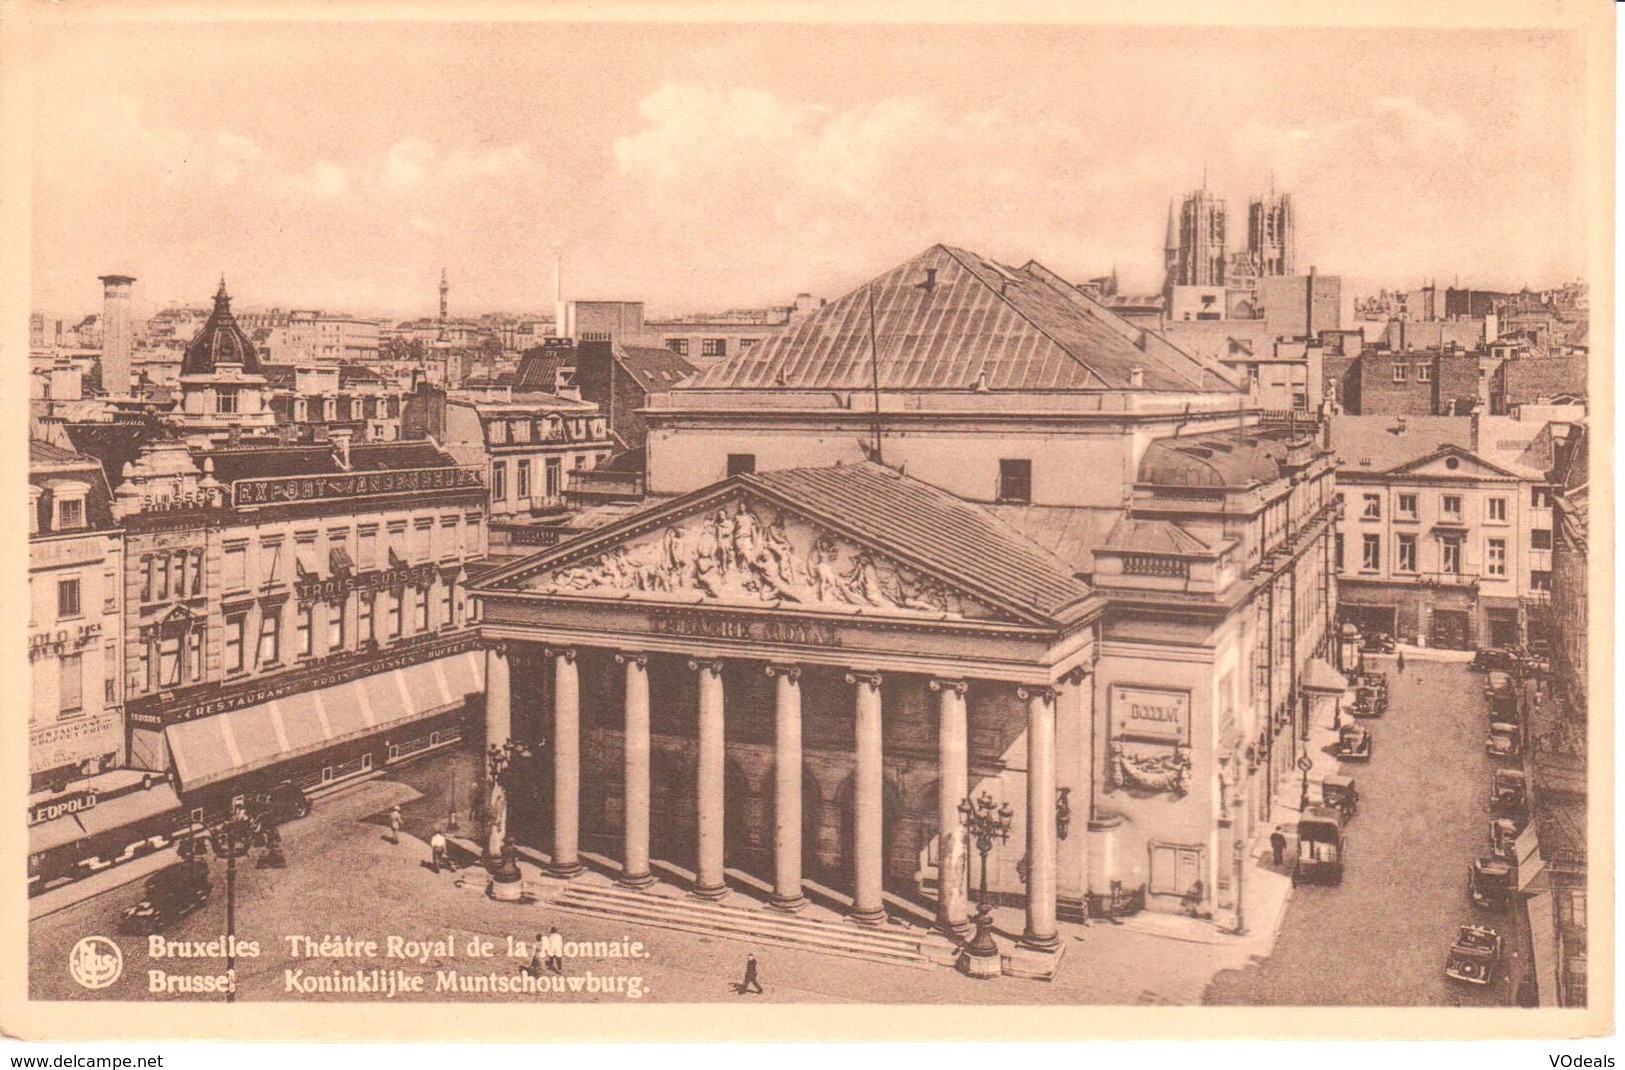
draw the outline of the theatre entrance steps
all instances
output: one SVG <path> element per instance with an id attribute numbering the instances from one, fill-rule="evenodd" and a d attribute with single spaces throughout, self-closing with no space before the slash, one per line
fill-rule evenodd
<path id="1" fill-rule="evenodd" d="M 816 902 L 798 915 L 773 910 L 756 896 L 766 894 L 753 877 L 732 870 L 727 873 L 732 891 L 725 902 L 711 902 L 693 897 L 684 890 L 684 874 L 657 863 L 663 877 L 678 878 L 677 885 L 664 880 L 644 890 L 627 889 L 609 881 L 592 859 L 585 858 L 590 874 L 567 883 L 546 882 L 545 899 L 555 908 L 655 927 L 764 945 L 783 946 L 843 957 L 925 969 L 954 964 L 958 948 L 951 940 L 911 919 L 899 918 L 877 927 L 860 926 Z"/>

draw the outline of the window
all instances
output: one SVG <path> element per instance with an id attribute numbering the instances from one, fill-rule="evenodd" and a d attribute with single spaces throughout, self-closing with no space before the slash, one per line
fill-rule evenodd
<path id="1" fill-rule="evenodd" d="M 1550 592 L 1552 588 L 1552 572 L 1536 570 L 1530 572 L 1531 588 L 1536 591 Z"/>
<path id="2" fill-rule="evenodd" d="M 299 607 L 296 612 L 296 652 L 298 657 L 310 657 L 313 653 L 313 611 L 310 603 Z"/>
<path id="3" fill-rule="evenodd" d="M 173 687 L 179 685 L 181 677 L 181 638 L 178 632 L 171 629 L 159 633 L 157 654 L 158 687 Z"/>
<path id="4" fill-rule="evenodd" d="M 375 640 L 374 615 L 375 594 L 369 593 L 358 595 L 357 606 L 357 635 L 358 643 L 368 643 Z"/>
<path id="5" fill-rule="evenodd" d="M 532 422 L 527 419 L 512 421 L 511 432 L 512 441 L 518 443 L 529 443 L 532 438 Z"/>
<path id="6" fill-rule="evenodd" d="M 280 612 L 278 607 L 265 607 L 262 611 L 258 655 L 258 663 L 262 666 L 278 664 L 280 656 Z"/>
<path id="7" fill-rule="evenodd" d="M 756 470 L 756 456 L 752 454 L 741 454 L 729 453 L 727 457 L 726 475 L 730 477 L 742 474 L 753 474 Z"/>
<path id="8" fill-rule="evenodd" d="M 234 387 L 216 387 L 217 412 L 223 414 L 234 414 L 238 412 L 238 390 Z"/>
<path id="9" fill-rule="evenodd" d="M 502 420 L 493 420 L 487 426 L 489 440 L 491 444 L 505 444 L 507 440 L 507 422 Z"/>
<path id="10" fill-rule="evenodd" d="M 262 541 L 260 551 L 262 583 L 269 586 L 282 582 L 281 559 L 282 539 L 279 537 Z"/>
<path id="11" fill-rule="evenodd" d="M 150 602 L 153 598 L 155 590 L 156 570 L 156 560 L 151 556 L 142 557 L 143 579 L 140 595 L 140 602 L 145 603 Z"/>
<path id="12" fill-rule="evenodd" d="M 531 471 L 530 460 L 519 460 L 516 464 L 516 486 L 518 498 L 522 501 L 531 498 Z"/>
<path id="13" fill-rule="evenodd" d="M 69 530 L 85 526 L 85 519 L 84 500 L 78 498 L 61 500 L 58 504 L 58 529 L 63 530 Z"/>
<path id="14" fill-rule="evenodd" d="M 1459 520 L 1462 515 L 1462 498 L 1458 495 L 1443 495 L 1441 501 L 1441 510 L 1445 517 Z"/>
<path id="15" fill-rule="evenodd" d="M 229 674 L 241 672 L 245 670 L 244 649 L 246 630 L 246 613 L 237 613 L 226 617 L 224 637 L 224 671 Z"/>
<path id="16" fill-rule="evenodd" d="M 1397 514 L 1402 517 L 1415 518 L 1417 514 L 1418 504 L 1418 496 L 1414 493 L 1400 493 L 1397 497 Z"/>
<path id="17" fill-rule="evenodd" d="M 222 580 L 225 591 L 237 591 L 246 588 L 246 569 L 247 547 L 246 542 L 224 546 Z"/>
<path id="18" fill-rule="evenodd" d="M 1507 543 L 1505 539 L 1497 538 L 1487 539 L 1486 548 L 1486 575 L 1490 576 L 1503 577 L 1507 575 Z"/>
<path id="19" fill-rule="evenodd" d="M 560 458 L 550 457 L 545 459 L 545 492 L 548 498 L 556 498 L 561 494 L 562 480 L 562 467 Z"/>
<path id="20" fill-rule="evenodd" d="M 158 557 L 158 577 L 156 597 L 159 601 L 167 600 L 170 596 L 171 566 L 171 558 L 169 554 L 163 554 Z"/>
<path id="21" fill-rule="evenodd" d="M 666 347 L 679 356 L 687 356 L 689 352 L 689 343 L 687 338 L 670 338 L 665 341 Z"/>
<path id="22" fill-rule="evenodd" d="M 1408 382 L 1408 375 L 1409 365 L 1395 363 L 1392 368 L 1392 381 L 1397 384 Z"/>
<path id="23" fill-rule="evenodd" d="M 63 654 L 59 659 L 59 711 L 65 715 L 80 712 L 83 707 L 83 654 Z"/>
<path id="24" fill-rule="evenodd" d="M 1530 545 L 1532 550 L 1551 550 L 1553 546 L 1553 534 L 1551 529 L 1534 529 L 1530 531 L 1531 541 Z"/>
<path id="25" fill-rule="evenodd" d="M 1415 377 L 1417 382 L 1430 382 L 1432 377 L 1431 374 L 1432 368 L 1431 364 L 1423 363 L 1416 364 L 1416 375 Z"/>
<path id="26" fill-rule="evenodd" d="M 1008 502 L 1030 502 L 1032 498 L 1032 462 L 1028 459 L 1000 459 L 999 464 L 999 483 L 998 500 Z"/>
<path id="27" fill-rule="evenodd" d="M 456 624 L 455 613 L 456 600 L 454 582 L 447 582 L 442 585 L 441 592 L 441 603 L 439 616 L 442 624 L 451 625 Z"/>
<path id="28" fill-rule="evenodd" d="M 342 603 L 330 605 L 326 649 L 330 652 L 342 650 L 345 646 L 345 630 L 344 607 Z"/>
<path id="29" fill-rule="evenodd" d="M 203 560 L 204 552 L 202 548 L 191 550 L 191 579 L 190 594 L 195 597 L 202 592 L 203 567 Z"/>
<path id="30" fill-rule="evenodd" d="M 1362 571 L 1379 571 L 1381 567 L 1381 539 L 1379 535 L 1373 534 L 1364 534 L 1362 538 Z"/>
<path id="31" fill-rule="evenodd" d="M 1363 497 L 1362 519 L 1381 519 L 1381 493 L 1365 493 Z"/>
<path id="32" fill-rule="evenodd" d="M 417 632 L 425 632 L 429 630 L 429 617 L 430 603 L 428 590 L 417 591 L 415 606 L 416 628 Z"/>
<path id="33" fill-rule="evenodd" d="M 1540 487 L 1533 487 L 1531 494 L 1531 506 L 1534 508 L 1551 508 L 1551 493 L 1548 488 Z"/>
<path id="34" fill-rule="evenodd" d="M 75 618 L 81 616 L 81 584 L 78 578 L 59 580 L 57 585 L 58 601 L 57 615 L 59 619 Z"/>
<path id="35" fill-rule="evenodd" d="M 1341 571 L 1344 567 L 1344 537 L 1340 532 L 1334 536 L 1334 567 L 1337 571 Z"/>
<path id="36" fill-rule="evenodd" d="M 111 706 L 118 703 L 116 670 L 117 664 L 117 645 L 113 643 L 107 643 L 104 648 L 103 662 L 104 668 L 104 706 Z"/>
<path id="37" fill-rule="evenodd" d="M 1459 574 L 1461 570 L 1461 541 L 1457 539 L 1448 539 L 1441 542 L 1441 571 L 1448 574 Z"/>
<path id="38" fill-rule="evenodd" d="M 1505 522 L 1507 518 L 1507 499 L 1497 497 L 1487 499 L 1487 520 L 1495 522 Z"/>
<path id="39" fill-rule="evenodd" d="M 437 551 L 437 556 L 442 559 L 455 557 L 460 553 L 459 516 L 444 516 L 440 520 L 440 539 Z"/>
<path id="40" fill-rule="evenodd" d="M 702 340 L 701 353 L 702 357 L 722 357 L 726 355 L 726 339 L 720 338 L 706 338 Z"/>
<path id="41" fill-rule="evenodd" d="M 1397 552 L 1396 571 L 1410 573 L 1414 573 L 1417 569 L 1417 537 L 1412 534 L 1399 534 L 1397 538 Z"/>
<path id="42" fill-rule="evenodd" d="M 493 462 L 492 468 L 491 497 L 493 501 L 507 501 L 507 476 L 506 462 Z"/>
<path id="43" fill-rule="evenodd" d="M 482 530 L 482 517 L 475 515 L 465 517 L 465 539 L 466 553 L 473 555 L 482 555 L 485 551 Z"/>
<path id="44" fill-rule="evenodd" d="M 404 590 L 390 594 L 390 629 L 388 638 L 392 640 L 399 638 L 404 633 L 404 606 L 406 594 Z"/>
<path id="45" fill-rule="evenodd" d="M 376 567 L 378 562 L 377 545 L 377 526 L 358 528 L 357 535 L 357 568 L 361 570 L 368 570 Z"/>
<path id="46" fill-rule="evenodd" d="M 410 552 L 412 561 L 424 561 L 430 557 L 430 534 L 433 523 L 432 519 L 417 519 L 414 523 L 411 535 Z"/>

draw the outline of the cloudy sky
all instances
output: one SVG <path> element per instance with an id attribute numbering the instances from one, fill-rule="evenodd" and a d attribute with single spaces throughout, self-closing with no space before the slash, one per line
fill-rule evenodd
<path id="1" fill-rule="evenodd" d="M 1298 202 L 1300 264 L 1354 279 L 1412 286 L 1428 275 L 1491 287 L 1550 284 L 1582 273 L 1585 251 L 1580 199 L 1582 54 L 1568 37 L 1529 31 L 1487 32 L 937 27 L 243 24 L 78 25 L 35 33 L 34 307 L 70 313 L 99 306 L 98 273 L 133 273 L 142 303 L 205 302 L 223 271 L 241 303 L 430 315 L 442 265 L 451 272 L 453 313 L 551 308 L 554 250 L 563 251 L 567 297 L 642 299 L 661 314 L 788 301 L 798 290 L 833 296 L 939 240 L 1019 264 L 1032 256 L 1078 279 L 1118 267 L 1131 286 L 1157 287 L 1167 203 L 1206 180 L 1230 201 L 1232 247 L 1243 241 L 1246 198 L 1274 183 Z"/>

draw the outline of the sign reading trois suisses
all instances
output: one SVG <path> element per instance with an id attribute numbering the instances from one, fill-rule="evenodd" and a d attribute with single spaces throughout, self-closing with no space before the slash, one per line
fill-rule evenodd
<path id="1" fill-rule="evenodd" d="M 1178 744 L 1190 744 L 1190 696 L 1188 691 L 1143 688 L 1112 684 L 1110 698 L 1110 710 L 1113 737 L 1119 737 Z"/>
<path id="2" fill-rule="evenodd" d="M 429 491 L 476 488 L 483 486 L 479 470 L 471 467 L 442 467 L 436 468 L 265 478 L 239 479 L 232 482 L 232 503 L 234 508 L 289 504 L 310 501 L 420 493 Z"/>

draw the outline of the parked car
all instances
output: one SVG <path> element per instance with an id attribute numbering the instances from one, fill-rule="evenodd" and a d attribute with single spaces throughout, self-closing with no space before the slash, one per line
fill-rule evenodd
<path id="1" fill-rule="evenodd" d="M 1359 794 L 1353 777 L 1338 775 L 1329 775 L 1324 778 L 1321 785 L 1322 806 L 1337 815 L 1340 823 L 1345 824 L 1355 815 L 1358 806 Z"/>
<path id="2" fill-rule="evenodd" d="M 1495 910 L 1503 909 L 1511 899 L 1514 886 L 1514 866 L 1507 859 L 1491 856 L 1481 856 L 1470 862 L 1468 884 L 1470 897 L 1476 907 Z"/>
<path id="3" fill-rule="evenodd" d="M 1343 877 L 1346 843 L 1342 830 L 1343 819 L 1339 813 L 1324 807 L 1309 807 L 1301 816 L 1298 825 L 1298 854 L 1291 876 L 1291 883 L 1340 884 Z"/>
<path id="4" fill-rule="evenodd" d="M 1502 939 L 1495 929 L 1477 925 L 1462 925 L 1448 954 L 1445 972 L 1450 979 L 1476 985 L 1488 985 L 1493 978 L 1502 956 Z"/>
<path id="5" fill-rule="evenodd" d="M 207 863 L 200 858 L 176 863 L 156 872 L 147 878 L 143 900 L 123 912 L 118 927 L 121 932 L 146 934 L 157 933 L 207 903 L 212 893 L 212 884 Z"/>
<path id="6" fill-rule="evenodd" d="M 1490 804 L 1492 812 L 1498 815 L 1526 819 L 1528 812 L 1529 801 L 1525 774 L 1520 770 L 1501 768 L 1493 771 L 1490 795 Z"/>
<path id="7" fill-rule="evenodd" d="M 1522 822 L 1510 818 L 1503 817 L 1492 820 L 1489 825 L 1489 834 L 1491 853 L 1496 857 L 1515 862 L 1515 843 L 1523 828 Z"/>
<path id="8" fill-rule="evenodd" d="M 1520 758 L 1523 752 L 1521 728 L 1517 724 L 1492 723 L 1486 743 L 1486 751 L 1493 758 L 1513 760 Z"/>
<path id="9" fill-rule="evenodd" d="M 250 817 L 258 820 L 263 824 L 279 824 L 306 816 L 311 811 L 311 803 L 302 788 L 292 781 L 285 780 L 268 791 L 252 795 L 247 802 L 247 811 Z"/>
<path id="10" fill-rule="evenodd" d="M 1504 672 L 1509 672 L 1517 666 L 1518 656 L 1515 651 L 1504 648 L 1486 648 L 1476 651 L 1474 657 L 1469 665 L 1471 671 L 1483 673 L 1493 670 Z"/>
<path id="11" fill-rule="evenodd" d="M 1372 754 L 1372 734 L 1365 726 L 1355 723 L 1345 724 L 1340 728 L 1338 741 L 1334 746 L 1334 756 L 1343 761 L 1359 762 L 1368 761 Z"/>

